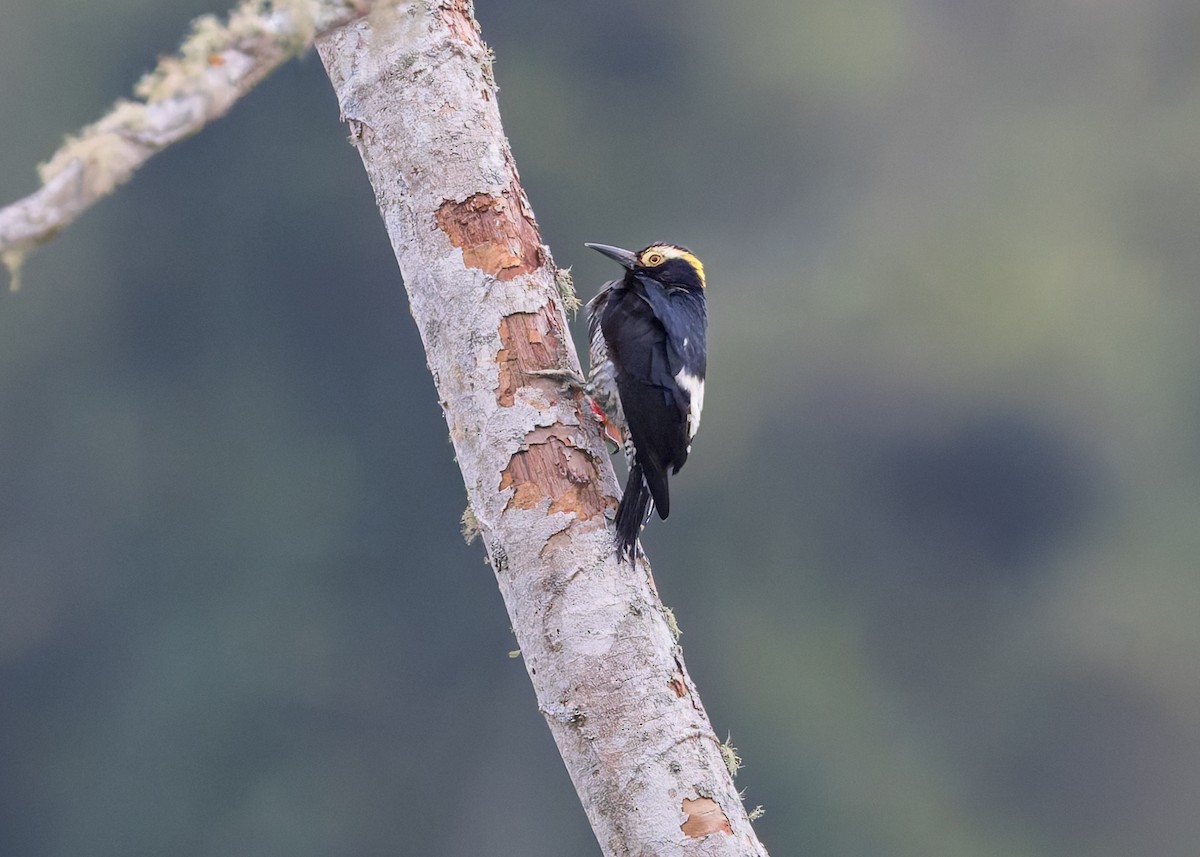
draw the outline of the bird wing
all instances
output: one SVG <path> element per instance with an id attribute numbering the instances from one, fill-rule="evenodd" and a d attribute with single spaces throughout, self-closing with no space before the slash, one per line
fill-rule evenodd
<path id="1" fill-rule="evenodd" d="M 682 287 L 667 287 L 648 276 L 638 276 L 644 288 L 645 298 L 662 324 L 667 335 L 668 351 L 673 376 L 683 370 L 703 380 L 706 369 L 706 343 L 707 313 L 706 304 L 702 297 Z"/>
<path id="2" fill-rule="evenodd" d="M 616 280 L 606 283 L 587 304 L 587 317 L 589 337 L 589 359 L 588 392 L 595 404 L 599 405 L 610 425 L 619 435 L 618 445 L 623 449 L 627 464 L 631 463 L 635 451 L 621 402 L 615 376 L 615 368 L 609 357 L 608 349 L 601 326 L 601 320 L 613 291 L 621 282 Z"/>
<path id="3" fill-rule="evenodd" d="M 665 285 L 652 278 L 639 276 L 648 303 L 666 331 L 666 351 L 671 373 L 677 387 L 682 389 L 680 400 L 685 402 L 688 413 L 686 430 L 687 444 L 684 454 L 673 469 L 676 473 L 690 452 L 690 443 L 698 431 L 703 408 L 707 357 L 707 309 L 703 293 L 686 287 Z"/>
<path id="4" fill-rule="evenodd" d="M 666 329 L 644 296 L 630 289 L 614 291 L 607 301 L 601 320 L 602 331 L 610 356 L 618 366 L 617 385 L 635 448 L 658 513 L 663 519 L 669 514 L 668 469 L 678 470 L 687 458 L 688 401 L 676 382 L 668 346 Z"/>
<path id="5" fill-rule="evenodd" d="M 610 294 L 619 281 L 614 280 L 604 284 L 600 290 L 587 304 L 587 317 L 589 340 L 589 366 L 593 370 L 608 360 L 607 348 L 601 327 L 601 319 L 607 306 Z"/>

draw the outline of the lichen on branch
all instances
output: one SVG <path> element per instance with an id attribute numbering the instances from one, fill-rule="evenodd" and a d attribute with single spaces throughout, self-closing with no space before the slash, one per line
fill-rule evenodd
<path id="1" fill-rule="evenodd" d="M 153 155 L 195 133 L 220 116 L 278 66 L 312 44 L 316 36 L 366 15 L 372 6 L 368 0 L 248 0 L 234 9 L 224 21 L 210 14 L 197 18 L 176 53 L 165 56 L 134 86 L 134 99 L 120 99 L 103 118 L 68 136 L 61 147 L 38 170 L 42 186 L 32 194 L 0 210 L 0 259 L 10 271 L 10 288 L 19 287 L 18 273 L 28 252 L 53 237 L 95 202 L 114 191 Z"/>

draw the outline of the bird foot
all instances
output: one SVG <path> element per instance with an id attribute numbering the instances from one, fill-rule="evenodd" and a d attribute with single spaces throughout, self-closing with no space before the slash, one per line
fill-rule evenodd
<path id="1" fill-rule="evenodd" d="M 575 392 L 586 393 L 588 385 L 586 379 L 572 369 L 554 368 L 556 369 L 532 370 L 525 373 L 530 376 L 543 378 L 559 382 L 569 389 Z"/>
<path id="2" fill-rule="evenodd" d="M 561 383 L 568 389 L 583 396 L 593 417 L 599 425 L 610 455 L 623 448 L 624 442 L 619 428 L 608 418 L 603 409 L 592 396 L 592 384 L 572 369 L 546 369 L 544 370 L 533 370 L 526 373 L 531 376 L 543 378 Z"/>

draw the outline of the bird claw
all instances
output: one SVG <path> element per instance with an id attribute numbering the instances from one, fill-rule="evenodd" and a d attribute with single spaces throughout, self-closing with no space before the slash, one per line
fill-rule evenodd
<path id="1" fill-rule="evenodd" d="M 588 382 L 580 374 L 571 369 L 554 368 L 556 369 L 532 370 L 525 373 L 530 376 L 556 381 L 576 392 L 586 392 Z"/>
<path id="2" fill-rule="evenodd" d="M 583 395 L 594 419 L 599 425 L 610 454 L 614 454 L 625 445 L 620 431 L 607 416 L 602 408 L 593 397 L 591 384 L 579 374 L 570 369 L 529 370 L 526 375 L 556 381 L 573 391 Z"/>

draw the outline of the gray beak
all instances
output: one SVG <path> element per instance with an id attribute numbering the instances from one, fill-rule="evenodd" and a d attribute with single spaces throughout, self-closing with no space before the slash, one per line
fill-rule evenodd
<path id="1" fill-rule="evenodd" d="M 601 253 L 616 261 L 627 269 L 631 269 L 635 267 L 637 260 L 636 254 L 630 251 L 613 246 L 595 243 L 585 243 L 585 246 Z"/>

